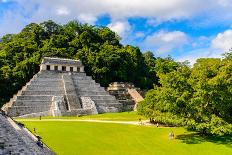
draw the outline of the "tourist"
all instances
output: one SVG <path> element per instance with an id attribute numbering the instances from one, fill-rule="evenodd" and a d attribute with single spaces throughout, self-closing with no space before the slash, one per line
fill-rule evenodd
<path id="1" fill-rule="evenodd" d="M 143 125 L 143 123 L 140 117 L 139 120 L 139 124 L 142 125 Z"/>
<path id="2" fill-rule="evenodd" d="M 169 134 L 169 138 L 170 140 L 174 139 L 174 134 L 172 130 Z"/>
<path id="3" fill-rule="evenodd" d="M 42 148 L 43 148 L 43 144 L 41 140 L 39 138 L 36 143 L 36 144 Z"/>

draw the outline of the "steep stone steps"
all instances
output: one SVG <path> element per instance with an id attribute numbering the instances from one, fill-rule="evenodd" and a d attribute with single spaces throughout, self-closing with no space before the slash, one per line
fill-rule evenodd
<path id="1" fill-rule="evenodd" d="M 92 100 L 115 100 L 117 99 L 113 96 L 109 95 L 86 95 L 84 96 L 83 94 L 83 97 L 87 96 L 85 97 L 91 97 Z"/>
<path id="2" fill-rule="evenodd" d="M 0 141 L 2 138 L 4 147 L 2 150 L 0 147 L 0 154 L 5 155 L 10 155 L 8 154 L 17 155 L 49 155 L 53 154 L 46 146 L 43 148 L 39 147 L 36 143 L 36 138 L 34 137 L 32 137 L 32 135 L 28 130 L 17 125 L 14 121 L 9 118 L 5 117 L 0 114 Z"/>
<path id="3" fill-rule="evenodd" d="M 95 91 L 96 92 L 100 91 L 104 91 L 106 90 L 102 87 L 93 87 L 89 86 L 87 87 L 77 87 L 75 88 L 79 91 Z"/>
<path id="4" fill-rule="evenodd" d="M 16 100 L 15 102 L 14 100 L 14 104 L 13 102 L 14 106 L 40 106 L 47 105 L 51 105 L 51 101 L 41 101 L 29 100 L 19 101 L 21 100 Z"/>
<path id="5" fill-rule="evenodd" d="M 27 87 L 27 90 L 32 91 L 43 91 L 41 90 L 46 91 L 50 91 L 57 90 L 62 91 L 63 89 L 63 87 L 61 86 L 52 86 L 46 85 L 42 86 L 38 85 L 31 85 Z"/>
<path id="6" fill-rule="evenodd" d="M 33 113 L 37 113 L 41 112 L 46 111 L 52 107 L 48 105 L 41 106 L 41 105 L 38 106 L 32 105 L 30 106 L 14 106 L 9 108 L 8 113 L 10 116 L 15 117 L 19 115 L 20 113 L 20 115 L 24 115 Z"/>
<path id="7" fill-rule="evenodd" d="M 18 96 L 17 99 L 19 101 L 25 101 L 23 100 L 32 101 L 51 101 L 53 96 L 51 95 L 21 95 L 23 96 Z"/>
<path id="8" fill-rule="evenodd" d="M 81 96 L 86 96 L 99 95 L 108 95 L 110 94 L 106 91 L 102 91 L 104 90 L 100 91 L 78 91 L 78 94 Z"/>
<path id="9" fill-rule="evenodd" d="M 60 79 L 58 80 L 53 80 L 41 79 L 43 80 L 39 79 L 41 80 L 32 81 L 31 84 L 32 85 L 49 85 L 47 84 L 52 85 L 60 85 L 61 81 Z"/>
<path id="10" fill-rule="evenodd" d="M 22 95 L 52 95 L 59 96 L 63 96 L 64 92 L 63 90 L 53 90 L 47 91 L 41 90 L 39 91 L 35 90 L 31 91 L 33 90 L 30 91 L 26 90 L 28 91 L 24 91 L 23 90 Z"/>
<path id="11" fill-rule="evenodd" d="M 93 84 L 90 83 L 88 84 L 76 84 L 76 86 L 78 89 L 85 88 L 100 88 L 101 87 L 100 84 L 95 84 L 91 83 Z"/>
<path id="12" fill-rule="evenodd" d="M 120 104 L 114 99 L 91 99 L 97 104 L 106 104 L 115 103 Z"/>

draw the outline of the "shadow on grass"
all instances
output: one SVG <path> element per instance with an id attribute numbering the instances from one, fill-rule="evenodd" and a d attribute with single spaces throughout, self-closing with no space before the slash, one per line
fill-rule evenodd
<path id="1" fill-rule="evenodd" d="M 199 144 L 203 142 L 211 142 L 217 144 L 225 145 L 232 148 L 232 135 L 218 136 L 206 136 L 196 133 L 192 133 L 188 134 L 185 134 L 177 135 L 176 138 L 177 139 L 181 140 L 183 143 L 190 144 Z"/>

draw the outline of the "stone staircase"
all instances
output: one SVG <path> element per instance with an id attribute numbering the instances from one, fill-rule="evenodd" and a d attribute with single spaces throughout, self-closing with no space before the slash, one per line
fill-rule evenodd
<path id="1" fill-rule="evenodd" d="M 8 155 L 12 154 L 17 155 L 53 155 L 55 154 L 44 145 L 43 149 L 36 144 L 37 141 L 37 138 L 32 135 L 28 130 L 23 127 L 17 125 L 11 118 L 4 116 L 0 113 L 0 155 Z"/>
<path id="2" fill-rule="evenodd" d="M 132 88 L 128 88 L 128 92 L 131 96 L 132 97 L 136 104 L 134 108 L 135 111 L 137 108 L 138 103 L 144 100 L 144 98 L 140 95 L 136 89 Z"/>
<path id="3" fill-rule="evenodd" d="M 96 106 L 98 113 L 114 112 L 118 112 L 122 107 L 122 104 L 117 101 L 115 97 L 109 94 L 106 90 L 93 80 L 90 76 L 86 76 L 86 74 L 84 73 L 73 73 L 72 76 L 73 82 L 76 88 L 78 95 L 82 97 L 90 97 L 94 102 Z"/>
<path id="4" fill-rule="evenodd" d="M 27 83 L 26 84 L 26 85 L 22 87 L 22 89 L 17 92 L 10 100 L 9 102 L 3 105 L 2 110 L 7 111 L 8 111 L 8 108 L 12 107 L 13 103 L 16 101 L 17 97 L 18 96 L 22 95 L 22 92 L 26 90 L 27 86 L 31 84 L 31 82 L 35 79 L 37 75 L 34 75 L 31 80 Z"/>

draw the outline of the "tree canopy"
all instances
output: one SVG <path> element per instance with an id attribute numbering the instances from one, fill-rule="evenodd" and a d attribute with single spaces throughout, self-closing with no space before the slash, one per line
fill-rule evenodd
<path id="1" fill-rule="evenodd" d="M 232 134 L 232 70 L 232 62 L 229 55 L 223 59 L 210 58 L 198 59 L 192 68 L 185 65 L 181 65 L 171 71 L 165 73 L 161 70 L 162 74 L 158 73 L 161 85 L 156 87 L 148 92 L 146 95 L 145 101 L 140 104 L 139 109 L 140 113 L 154 120 L 164 122 L 170 121 L 169 123 L 176 125 L 182 125 L 186 126 L 190 129 L 206 134 Z M 172 120 L 165 120 L 170 118 L 173 117 L 173 121 L 178 121 L 173 123 Z"/>

